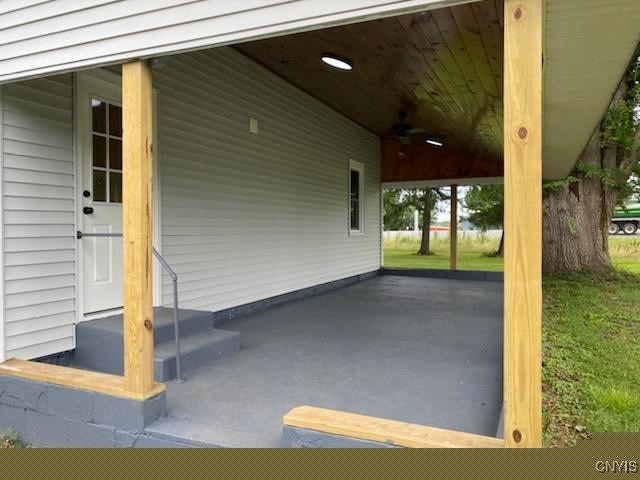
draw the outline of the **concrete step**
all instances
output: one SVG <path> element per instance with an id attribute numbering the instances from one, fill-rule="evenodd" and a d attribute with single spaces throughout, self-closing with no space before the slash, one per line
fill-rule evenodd
<path id="1" fill-rule="evenodd" d="M 76 347 L 72 364 L 79 368 L 121 375 L 123 371 L 123 336 L 122 331 L 123 319 L 122 314 L 81 323 L 76 326 Z M 179 314 L 181 347 L 182 371 L 187 372 L 195 368 L 200 364 L 239 351 L 239 333 L 214 329 L 212 316 L 210 312 L 180 309 Z M 154 336 L 155 352 L 154 367 L 157 381 L 165 381 L 175 377 L 175 351 L 173 309 L 165 308 L 154 308 Z"/>
<path id="2" fill-rule="evenodd" d="M 212 313 L 204 311 L 181 309 L 179 311 L 179 327 L 181 336 L 187 336 L 194 333 L 209 331 L 213 328 L 214 323 Z M 88 337 L 95 335 L 111 334 L 115 333 L 122 336 L 123 318 L 122 313 L 107 317 L 80 323 L 76 327 L 76 334 Z M 173 308 L 157 307 L 154 310 L 154 341 L 156 344 L 174 339 L 174 325 Z"/>
<path id="3" fill-rule="evenodd" d="M 195 334 L 181 338 L 180 346 L 181 352 L 181 369 L 183 374 L 190 372 L 200 366 L 235 353 L 240 350 L 240 333 L 231 331 L 214 329 L 209 332 Z M 154 367 L 155 379 L 162 382 L 176 378 L 176 354 L 175 342 L 171 340 L 157 345 L 155 349 Z"/>

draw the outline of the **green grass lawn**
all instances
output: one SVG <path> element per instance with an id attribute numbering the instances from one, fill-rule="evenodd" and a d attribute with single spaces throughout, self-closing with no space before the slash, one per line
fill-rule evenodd
<path id="1" fill-rule="evenodd" d="M 640 275 L 625 273 L 612 274 L 609 278 L 588 276 L 548 277 L 544 279 L 543 359 L 544 424 L 545 444 L 556 446 L 572 445 L 581 436 L 596 431 L 640 431 Z"/>
<path id="2" fill-rule="evenodd" d="M 419 248 L 419 240 L 406 237 L 392 240 L 384 240 L 384 266 L 391 268 L 426 268 L 449 269 L 449 240 L 447 235 L 433 237 L 430 244 L 433 255 L 423 256 L 415 254 Z M 503 271 L 503 259 L 491 255 L 498 247 L 499 239 L 492 239 L 485 236 L 476 239 L 466 235 L 461 235 L 458 240 L 458 269 L 467 270 Z"/>
<path id="3" fill-rule="evenodd" d="M 545 446 L 569 446 L 590 432 L 603 431 L 640 431 L 640 237 L 615 236 L 610 238 L 610 254 L 617 271 L 607 276 L 592 276 L 586 275 L 544 277 L 543 356 L 543 407 Z M 434 256 L 417 256 L 418 241 L 407 239 L 385 241 L 385 266 L 399 268 L 449 268 L 448 238 L 443 237 L 433 240 Z M 462 237 L 459 243 L 459 268 L 469 270 L 503 270 L 502 258 L 487 256 L 497 248 L 497 240 L 482 238 L 478 241 Z"/>
<path id="4" fill-rule="evenodd" d="M 28 446 L 23 444 L 19 441 L 16 432 L 9 430 L 4 432 L 0 433 L 0 449 L 7 449 L 24 448 Z"/>
<path id="5" fill-rule="evenodd" d="M 445 234 L 431 239 L 431 249 L 434 255 L 422 256 L 416 254 L 419 247 L 419 239 L 405 237 L 391 240 L 384 240 L 384 266 L 391 268 L 426 268 L 449 269 L 449 240 Z M 464 234 L 459 237 L 458 248 L 458 269 L 467 270 L 503 271 L 503 259 L 492 255 L 498 247 L 499 239 L 482 236 L 475 238 Z M 609 238 L 610 246 L 610 252 L 613 263 L 616 268 L 634 273 L 640 274 L 640 237 L 614 236 Z"/>

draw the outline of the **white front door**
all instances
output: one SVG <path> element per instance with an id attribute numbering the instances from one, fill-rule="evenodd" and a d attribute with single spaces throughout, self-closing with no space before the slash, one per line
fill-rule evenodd
<path id="1" fill-rule="evenodd" d="M 122 117 L 120 85 L 83 75 L 78 82 L 78 116 L 79 156 L 82 172 L 82 183 L 79 202 L 81 231 L 86 234 L 122 234 Z M 82 284 L 84 313 L 87 314 L 121 308 L 123 303 L 122 237 L 100 237 L 82 236 Z"/>

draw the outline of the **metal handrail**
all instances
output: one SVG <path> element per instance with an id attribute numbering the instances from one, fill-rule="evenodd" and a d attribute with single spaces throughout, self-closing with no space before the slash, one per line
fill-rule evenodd
<path id="1" fill-rule="evenodd" d="M 178 296 L 178 275 L 155 248 L 156 247 L 152 247 L 152 254 L 156 257 L 163 268 L 171 278 L 173 290 L 173 304 L 174 328 L 176 355 L 176 380 L 179 384 L 183 382 L 181 368 L 180 338 L 179 335 L 179 319 Z M 85 233 L 77 230 L 77 238 L 80 239 L 84 237 L 123 237 L 123 233 Z"/>

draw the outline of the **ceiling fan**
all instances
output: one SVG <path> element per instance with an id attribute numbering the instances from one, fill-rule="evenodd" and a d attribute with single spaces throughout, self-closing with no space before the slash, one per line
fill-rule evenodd
<path id="1" fill-rule="evenodd" d="M 402 110 L 398 112 L 399 123 L 397 123 L 392 126 L 392 130 L 395 135 L 400 142 L 405 145 L 411 143 L 411 136 L 426 133 L 425 129 L 419 128 L 414 128 L 409 124 L 405 122 L 408 115 L 406 111 Z"/>
<path id="2" fill-rule="evenodd" d="M 440 147 L 444 146 L 444 135 L 426 133 L 428 132 L 422 128 L 415 128 L 405 122 L 408 115 L 406 111 L 402 110 L 397 113 L 400 121 L 392 126 L 392 130 L 399 142 L 404 145 L 410 144 L 413 136 L 420 136 L 427 143 L 433 146 Z"/>

